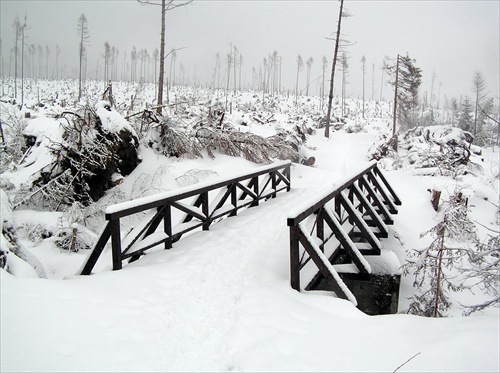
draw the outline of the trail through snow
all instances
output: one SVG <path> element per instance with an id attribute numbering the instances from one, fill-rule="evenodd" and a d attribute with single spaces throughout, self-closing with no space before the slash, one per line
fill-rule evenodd
<path id="1" fill-rule="evenodd" d="M 116 272 L 104 272 L 88 277 L 76 277 L 65 280 L 14 279 L 2 271 L 2 318 L 12 321 L 2 325 L 2 337 L 8 344 L 2 343 L 2 371 L 37 370 L 42 367 L 47 371 L 368 371 L 392 371 L 411 357 L 419 353 L 402 371 L 432 370 L 491 371 L 499 367 L 493 358 L 498 352 L 498 318 L 476 317 L 437 320 L 405 315 L 370 317 L 361 313 L 350 303 L 323 292 L 299 293 L 289 287 L 289 263 L 287 218 L 288 210 L 314 195 L 315 189 L 296 188 L 291 191 L 211 226 L 210 231 L 197 232 L 179 241 L 172 250 L 154 252 Z M 17 360 L 20 350 L 30 351 L 30 359 Z M 317 170 L 294 166 L 306 177 Z"/>
<path id="2" fill-rule="evenodd" d="M 500 330 L 498 308 L 465 318 L 431 319 L 407 315 L 367 316 L 355 308 L 350 302 L 338 299 L 328 292 L 296 292 L 289 285 L 289 235 L 286 220 L 290 211 L 369 163 L 365 157 L 378 132 L 370 131 L 354 134 L 338 131 L 328 140 L 319 131 L 306 142 L 317 161 L 313 167 L 292 165 L 292 190 L 211 226 L 209 231 L 199 231 L 184 237 L 170 250 L 153 250 L 136 262 L 124 266 L 123 270 L 112 272 L 109 250 L 102 256 L 95 275 L 62 277 L 81 264 L 86 254 L 81 252 L 63 257 L 53 246 L 39 245 L 28 247 L 47 266 L 49 279 L 14 277 L 2 270 L 1 275 L 1 371 L 321 371 L 392 371 L 414 356 L 400 371 L 499 371 Z M 176 179 L 195 169 L 221 177 L 256 168 L 250 162 L 218 154 L 215 160 L 208 158 L 190 160 L 159 157 L 150 149 L 142 148 L 143 162 L 122 182 L 122 192 L 131 197 L 178 189 Z M 413 177 L 408 169 L 383 173 L 403 201 L 389 235 L 381 244 L 386 248 L 399 248 L 394 252 L 402 261 L 404 250 L 425 245 L 418 235 L 436 223 L 426 190 L 436 179 L 428 177 Z M 400 309 L 405 309 L 412 285 L 409 278 L 401 287 Z M 487 202 L 476 195 L 473 201 L 485 212 Z M 26 212 L 18 211 L 13 215 L 21 219 Z"/>

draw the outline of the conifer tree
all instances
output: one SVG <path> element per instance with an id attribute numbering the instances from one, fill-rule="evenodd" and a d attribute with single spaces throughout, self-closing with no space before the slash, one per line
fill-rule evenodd
<path id="1" fill-rule="evenodd" d="M 474 123 L 472 115 L 472 106 L 469 97 L 465 96 L 461 109 L 458 123 L 458 127 L 465 131 L 472 132 Z"/>
<path id="2" fill-rule="evenodd" d="M 458 189 L 444 205 L 442 220 L 427 232 L 423 233 L 421 237 L 429 235 L 433 238 L 429 246 L 422 249 L 413 249 L 409 254 L 409 258 L 403 266 L 404 273 L 408 275 L 412 271 L 414 275 L 413 285 L 417 292 L 413 297 L 408 312 L 412 314 L 430 317 L 441 317 L 446 316 L 446 312 L 451 306 L 449 291 L 455 292 L 463 290 L 464 286 L 460 283 L 454 283 L 453 278 L 449 271 L 453 269 L 458 270 L 462 265 L 462 261 L 476 238 L 474 225 L 467 217 L 468 210 L 462 192 Z"/>
<path id="3" fill-rule="evenodd" d="M 415 65 L 417 60 L 410 58 L 408 54 L 405 56 L 398 56 L 396 65 L 387 63 L 385 65 L 389 73 L 393 73 L 394 81 L 390 83 L 395 86 L 394 115 L 393 135 L 397 134 L 395 124 L 399 119 L 399 123 L 402 128 L 411 128 L 415 126 L 414 112 L 418 105 L 418 89 L 421 83 L 422 74 L 422 70 Z"/>

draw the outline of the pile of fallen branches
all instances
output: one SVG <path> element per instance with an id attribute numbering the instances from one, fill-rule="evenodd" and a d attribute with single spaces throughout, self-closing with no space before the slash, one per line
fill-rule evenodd
<path id="1" fill-rule="evenodd" d="M 473 138 L 471 134 L 458 128 L 450 126 L 429 126 L 427 127 L 417 127 L 408 131 L 401 136 L 398 141 L 397 137 L 383 137 L 369 149 L 368 158 L 378 160 L 385 158 L 397 158 L 398 156 L 394 148 L 395 143 L 399 142 L 399 156 L 414 168 L 419 169 L 428 174 L 437 174 L 455 177 L 466 173 L 473 172 L 474 169 L 480 170 L 481 166 L 473 162 L 471 149 Z"/>
<path id="2" fill-rule="evenodd" d="M 296 158 L 296 151 L 279 134 L 269 138 L 265 138 L 252 133 L 235 131 L 223 131 L 218 129 L 202 127 L 196 131 L 195 137 L 207 151 L 210 156 L 214 158 L 213 150 L 217 150 L 224 154 L 235 156 L 239 156 L 256 163 L 267 163 L 271 162 L 273 158 L 284 159 Z"/>

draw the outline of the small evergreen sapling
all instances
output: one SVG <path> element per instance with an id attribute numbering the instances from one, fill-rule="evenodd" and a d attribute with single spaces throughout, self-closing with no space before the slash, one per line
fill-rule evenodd
<path id="1" fill-rule="evenodd" d="M 468 209 L 460 191 L 456 191 L 443 205 L 442 220 L 428 231 L 423 233 L 421 237 L 430 235 L 433 239 L 429 246 L 423 249 L 415 249 L 408 253 L 410 257 L 403 266 L 404 274 L 408 275 L 412 270 L 415 275 L 413 285 L 417 292 L 411 299 L 408 313 L 430 317 L 441 317 L 446 316 L 446 312 L 450 307 L 449 292 L 457 292 L 463 290 L 464 286 L 460 281 L 456 281 L 453 271 L 460 268 L 475 237 L 475 226 L 467 217 Z"/>

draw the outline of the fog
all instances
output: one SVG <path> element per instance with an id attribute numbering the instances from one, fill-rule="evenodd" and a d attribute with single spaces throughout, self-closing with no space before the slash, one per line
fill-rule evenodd
<path id="1" fill-rule="evenodd" d="M 395 59 L 398 54 L 408 54 L 424 72 L 420 95 L 430 94 L 433 73 L 435 74 L 434 89 L 435 100 L 444 100 L 444 94 L 448 97 L 473 96 L 472 79 L 475 71 L 480 71 L 485 79 L 489 96 L 499 97 L 500 1 L 352 1 L 346 0 L 344 4 L 351 16 L 342 20 L 342 38 L 349 42 L 343 48 L 349 57 L 348 97 L 360 97 L 362 90 L 361 57 L 366 56 L 365 90 L 367 99 L 391 98 L 392 88 L 385 83 L 381 94 L 382 72 L 380 68 L 385 55 Z M 246 88 L 252 88 L 253 67 L 257 74 L 265 59 L 276 50 L 282 59 L 282 87 L 293 91 L 297 72 L 296 57 L 300 54 L 304 62 L 312 57 L 310 94 L 318 94 L 322 79 L 321 58 L 326 55 L 330 71 L 334 44 L 329 38 L 335 33 L 339 5 L 339 1 L 212 1 L 202 0 L 167 12 L 166 50 L 178 49 L 175 63 L 176 81 L 191 84 L 208 85 L 213 84 L 216 53 L 220 54 L 220 77 L 222 86 L 226 75 L 226 56 L 232 46 L 237 48 L 243 59 L 241 70 L 241 85 Z M 87 16 L 90 34 L 87 62 L 87 79 L 103 78 L 103 53 L 106 40 L 119 51 L 117 79 L 130 79 L 130 53 L 134 45 L 137 50 L 146 49 L 151 56 L 155 48 L 159 48 L 161 15 L 159 6 L 144 6 L 135 1 L 11 1 L 1 0 L 0 4 L 3 75 L 14 75 L 11 48 L 14 44 L 13 22 L 17 16 L 22 23 L 26 15 L 26 44 L 36 46 L 34 75 L 39 76 L 38 63 L 42 61 L 42 78 L 47 70 L 45 50 L 49 46 L 49 76 L 54 76 L 56 44 L 61 49 L 58 65 L 59 77 L 76 77 L 78 66 L 78 44 L 77 21 L 82 12 Z M 299 74 L 299 87 L 305 94 L 306 66 Z M 336 93 L 339 93 L 341 73 L 336 73 Z M 146 79 L 152 80 L 155 76 L 152 64 Z M 169 77 L 171 54 L 166 60 L 166 72 Z M 43 59 L 39 59 L 38 46 L 43 50 Z"/>

